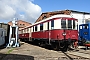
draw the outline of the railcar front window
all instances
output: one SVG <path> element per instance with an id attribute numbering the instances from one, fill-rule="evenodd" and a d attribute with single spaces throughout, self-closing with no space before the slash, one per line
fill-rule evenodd
<path id="1" fill-rule="evenodd" d="M 84 25 L 86 26 L 83 26 L 84 29 L 88 29 L 88 24 Z"/>
<path id="2" fill-rule="evenodd" d="M 61 28 L 66 28 L 66 20 L 61 20 Z"/>
<path id="3" fill-rule="evenodd" d="M 75 20 L 73 20 L 73 29 L 75 29 Z"/>
<path id="4" fill-rule="evenodd" d="M 72 20 L 68 20 L 68 28 L 71 29 L 72 29 Z"/>
<path id="5" fill-rule="evenodd" d="M 37 31 L 37 26 L 35 26 L 35 31 Z"/>

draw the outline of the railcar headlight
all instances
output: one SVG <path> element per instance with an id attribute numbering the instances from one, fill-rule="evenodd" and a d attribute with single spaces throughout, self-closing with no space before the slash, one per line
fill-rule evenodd
<path id="1" fill-rule="evenodd" d="M 67 34 L 65 33 L 61 34 L 64 36 Z"/>

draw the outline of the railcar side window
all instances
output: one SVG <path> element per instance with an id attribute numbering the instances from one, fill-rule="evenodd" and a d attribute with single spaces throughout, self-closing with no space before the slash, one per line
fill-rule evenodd
<path id="1" fill-rule="evenodd" d="M 73 20 L 73 29 L 75 29 L 75 20 Z"/>
<path id="2" fill-rule="evenodd" d="M 37 26 L 35 26 L 35 31 L 37 31 Z"/>
<path id="3" fill-rule="evenodd" d="M 48 24 L 47 28 L 49 31 L 49 22 L 46 24 Z"/>
<path id="4" fill-rule="evenodd" d="M 43 30 L 43 24 L 40 24 L 40 30 Z"/>
<path id="5" fill-rule="evenodd" d="M 51 20 L 51 29 L 54 29 L 54 20 Z"/>
<path id="6" fill-rule="evenodd" d="M 29 28 L 27 28 L 27 34 L 29 32 Z"/>
<path id="7" fill-rule="evenodd" d="M 33 33 L 34 31 L 34 25 L 33 27 Z"/>
<path id="8" fill-rule="evenodd" d="M 23 30 L 21 30 L 21 35 L 23 32 Z"/>
<path id="9" fill-rule="evenodd" d="M 66 28 L 66 20 L 61 20 L 61 28 Z"/>
<path id="10" fill-rule="evenodd" d="M 68 20 L 68 28 L 71 29 L 72 29 L 72 20 Z"/>
<path id="11" fill-rule="evenodd" d="M 24 34 L 26 32 L 24 29 Z"/>

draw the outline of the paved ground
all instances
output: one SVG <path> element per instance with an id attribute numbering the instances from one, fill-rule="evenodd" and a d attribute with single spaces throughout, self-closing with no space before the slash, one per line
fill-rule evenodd
<path id="1" fill-rule="evenodd" d="M 9 48 L 1 49 L 0 54 L 0 59 L 5 60 L 18 60 L 16 59 L 23 60 L 27 60 L 25 59 L 30 60 L 38 60 L 36 59 L 40 60 L 44 60 L 42 59 L 46 60 L 44 59 L 51 60 L 57 60 L 65 57 L 66 56 L 62 53 L 59 53 L 55 51 L 51 50 L 50 50 L 36 46 L 26 43 L 25 42 L 22 46 L 21 44 L 21 47 L 15 48 Z"/>
<path id="2" fill-rule="evenodd" d="M 0 50 L 0 60 L 63 60 L 64 57 L 64 60 L 67 60 L 69 58 L 65 55 L 66 54 L 60 51 L 59 52 L 52 50 L 50 50 L 37 46 L 26 43 L 21 43 L 24 44 L 19 47 L 15 48 L 5 48 Z M 85 60 L 85 59 L 84 58 L 84 60 Z"/>

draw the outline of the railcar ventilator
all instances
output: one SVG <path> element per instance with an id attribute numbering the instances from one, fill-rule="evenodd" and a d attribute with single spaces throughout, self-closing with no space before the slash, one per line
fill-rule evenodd
<path id="1" fill-rule="evenodd" d="M 9 37 L 9 42 L 7 46 L 8 47 L 19 47 L 20 43 L 19 45 L 18 38 L 18 26 L 16 26 L 15 18 L 12 22 L 13 24 L 14 25 L 10 26 L 10 30 Z"/>

